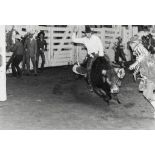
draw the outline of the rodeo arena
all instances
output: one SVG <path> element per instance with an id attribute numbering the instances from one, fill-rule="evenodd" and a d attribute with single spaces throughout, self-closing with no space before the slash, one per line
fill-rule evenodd
<path id="1" fill-rule="evenodd" d="M 155 129 L 155 25 L 7 25 L 5 26 L 0 26 L 0 101 L 0 129 L 61 129 L 94 129 L 98 130 L 147 129 Z"/>

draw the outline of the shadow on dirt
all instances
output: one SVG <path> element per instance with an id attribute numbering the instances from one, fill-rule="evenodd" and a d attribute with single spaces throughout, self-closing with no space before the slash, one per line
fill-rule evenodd
<path id="1" fill-rule="evenodd" d="M 131 102 L 128 103 L 123 106 L 126 108 L 131 108 L 135 106 L 135 103 L 131 103 L 133 102 L 129 103 Z"/>

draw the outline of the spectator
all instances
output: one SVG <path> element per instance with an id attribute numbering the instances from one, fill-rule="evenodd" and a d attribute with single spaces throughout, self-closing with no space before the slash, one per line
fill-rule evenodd
<path id="1" fill-rule="evenodd" d="M 36 62 L 37 46 L 37 42 L 35 38 L 36 36 L 34 32 L 30 32 L 32 33 L 29 33 L 29 35 L 26 39 L 24 44 L 24 48 L 26 56 L 27 71 L 27 75 L 30 75 L 30 58 L 33 65 L 34 74 L 35 76 L 37 75 Z"/>
<path id="2" fill-rule="evenodd" d="M 13 53 L 14 57 L 13 57 L 11 66 L 12 68 L 12 75 L 16 77 L 20 77 L 22 76 L 22 72 L 19 66 L 23 59 L 24 48 L 22 42 L 21 44 L 20 35 L 17 35 L 15 39 L 15 44 L 12 46 L 11 50 Z"/>
<path id="3" fill-rule="evenodd" d="M 26 73 L 28 67 L 27 66 L 28 59 L 27 61 L 26 52 L 24 48 L 23 61 L 22 66 L 22 70 L 23 74 L 27 74 Z M 27 37 L 29 37 L 29 33 L 27 33 L 27 34 L 23 36 L 21 41 L 24 47 L 25 44 L 25 40 L 26 42 Z M 25 68 L 26 66 L 26 70 Z"/>
<path id="4" fill-rule="evenodd" d="M 44 67 L 45 63 L 45 56 L 44 52 L 47 51 L 47 44 L 44 38 L 45 36 L 44 32 L 40 32 L 38 35 L 37 44 L 38 49 L 37 47 L 36 63 L 36 67 L 38 71 L 39 59 L 40 55 L 42 60 L 41 68 L 41 72 L 43 72 Z"/>
<path id="5" fill-rule="evenodd" d="M 148 49 L 150 53 L 154 55 L 155 53 L 155 40 L 151 34 L 149 34 L 148 37 Z"/>
<path id="6" fill-rule="evenodd" d="M 135 57 L 133 54 L 133 51 L 131 47 L 130 46 L 130 41 L 128 41 L 127 44 L 127 48 L 130 52 L 131 60 L 131 62 L 134 62 L 136 58 Z"/>
<path id="7" fill-rule="evenodd" d="M 126 63 L 126 59 L 124 51 L 124 47 L 122 43 L 122 39 L 123 38 L 119 37 L 115 39 L 117 39 L 117 43 L 116 41 L 114 48 L 115 54 L 115 62 L 118 64 L 122 64 L 119 60 L 119 58 L 121 58 L 123 62 L 123 66 L 125 61 Z"/>

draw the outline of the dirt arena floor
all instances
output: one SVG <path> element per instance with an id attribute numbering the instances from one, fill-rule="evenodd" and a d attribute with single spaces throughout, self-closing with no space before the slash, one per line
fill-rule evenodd
<path id="1" fill-rule="evenodd" d="M 46 70 L 42 73 L 37 76 L 24 76 L 20 79 L 15 78 L 7 75 L 7 90 L 8 100 L 5 102 L 0 102 L 0 129 L 20 129 L 18 130 L 26 129 L 24 130 L 30 129 L 37 130 L 66 129 L 71 130 L 78 129 L 96 129 L 105 130 L 109 129 L 113 130 L 144 129 L 155 129 L 155 120 L 151 117 L 153 117 L 153 109 L 151 105 L 145 100 L 141 93 L 138 92 L 138 83 L 134 83 L 131 73 L 127 72 L 125 78 L 123 79 L 122 86 L 120 90 L 119 98 L 122 104 L 117 104 L 116 101 L 111 101 L 109 106 L 100 98 L 95 94 L 88 91 L 86 83 L 83 79 L 76 79 L 70 67 L 66 66 L 66 67 L 55 68 L 51 68 Z"/>

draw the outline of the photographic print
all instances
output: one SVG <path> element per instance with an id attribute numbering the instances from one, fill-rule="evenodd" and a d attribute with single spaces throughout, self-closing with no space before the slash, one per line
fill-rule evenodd
<path id="1" fill-rule="evenodd" d="M 155 25 L 6 25 L 0 27 L 0 78 L 1 82 L 0 91 L 0 123 L 0 129 L 5 130 L 9 129 L 28 130 L 85 130 L 128 130 L 155 129 L 155 43 Z"/>

